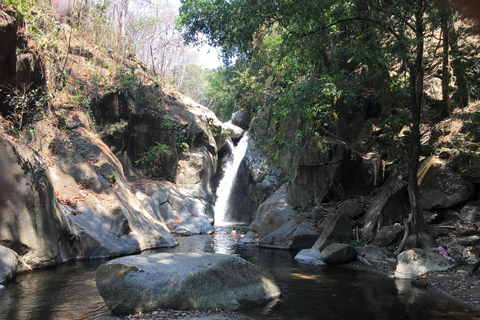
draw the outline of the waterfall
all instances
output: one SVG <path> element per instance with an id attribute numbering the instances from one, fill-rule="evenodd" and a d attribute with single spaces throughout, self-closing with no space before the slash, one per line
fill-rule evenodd
<path id="1" fill-rule="evenodd" d="M 229 223 L 228 219 L 229 201 L 234 182 L 240 165 L 244 157 L 247 150 L 249 139 L 246 132 L 235 147 L 229 138 L 228 143 L 232 150 L 232 152 L 225 167 L 224 176 L 220 182 L 216 193 L 217 199 L 214 207 L 215 217 L 215 225 L 224 225 Z"/>

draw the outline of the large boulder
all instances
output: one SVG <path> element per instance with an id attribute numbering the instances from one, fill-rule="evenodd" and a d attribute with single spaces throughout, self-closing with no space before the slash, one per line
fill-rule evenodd
<path id="1" fill-rule="evenodd" d="M 341 243 L 350 241 L 352 238 L 352 229 L 350 215 L 346 212 L 336 213 L 331 211 L 323 220 L 319 228 L 321 231 L 321 235 L 310 249 L 302 249 L 295 257 L 296 260 L 315 265 L 324 265 L 323 256 L 323 250 L 330 245 L 334 243 Z"/>
<path id="2" fill-rule="evenodd" d="M 322 221 L 322 225 L 320 227 L 323 231 L 320 236 L 315 243 L 312 248 L 319 251 L 323 251 L 326 247 L 333 243 L 341 243 L 351 241 L 353 236 L 351 221 L 350 216 L 346 213 L 338 213 L 336 214 L 330 214 Z"/>
<path id="3" fill-rule="evenodd" d="M 463 203 L 475 194 L 475 187 L 471 182 L 461 177 L 461 175 L 455 172 L 450 168 L 444 162 L 436 156 L 430 156 L 420 167 L 418 173 L 418 178 L 420 197 L 420 204 L 423 209 L 427 210 L 448 208 Z"/>
<path id="4" fill-rule="evenodd" d="M 341 141 L 324 137 L 316 137 L 309 140 L 303 148 L 298 161 L 298 168 L 293 181 L 289 188 L 287 200 L 291 204 L 301 210 L 311 210 L 317 204 L 323 203 L 327 200 L 332 201 L 344 197 L 342 185 L 346 185 L 347 178 L 356 167 L 361 160 L 351 148 Z"/>
<path id="5" fill-rule="evenodd" d="M 398 255 L 398 262 L 395 274 L 395 278 L 406 279 L 413 278 L 432 271 L 446 271 L 454 266 L 454 262 L 445 258 L 443 255 L 417 248 L 414 248 L 403 252 Z"/>
<path id="6" fill-rule="evenodd" d="M 387 179 L 384 184 L 371 202 L 369 208 L 364 217 L 364 224 L 362 236 L 362 240 L 366 242 L 373 240 L 377 233 L 382 227 L 392 225 L 397 222 L 402 220 L 406 216 L 405 204 L 408 203 L 407 190 L 408 183 L 403 180 L 401 175 L 399 173 L 393 172 Z"/>
<path id="7" fill-rule="evenodd" d="M 322 252 L 322 257 L 323 261 L 327 264 L 341 264 L 346 263 L 352 261 L 356 259 L 357 253 L 354 247 L 348 244 L 334 243 L 326 247 Z"/>
<path id="8" fill-rule="evenodd" d="M 243 135 L 245 132 L 245 130 L 238 126 L 231 123 L 231 121 L 229 121 L 222 124 L 222 129 L 227 131 L 230 138 L 236 140 L 241 139 Z"/>
<path id="9" fill-rule="evenodd" d="M 95 278 L 98 291 L 114 315 L 129 314 L 152 311 L 160 308 L 175 309 L 219 308 L 229 310 L 233 310 L 249 307 L 276 298 L 281 294 L 279 289 L 270 273 L 238 257 L 229 255 L 198 253 L 160 253 L 155 254 L 124 257 L 110 261 L 102 265 L 97 269 Z"/>
<path id="10" fill-rule="evenodd" d="M 250 124 L 251 118 L 248 111 L 246 110 L 240 110 L 232 114 L 231 121 L 232 124 L 241 128 L 245 130 L 248 129 L 248 128 Z"/>
<path id="11" fill-rule="evenodd" d="M 281 227 L 298 214 L 298 213 L 291 205 L 287 203 L 286 197 L 287 189 L 287 184 L 284 184 L 259 207 L 255 220 L 250 224 L 249 228 L 261 236 L 265 236 L 271 233 Z"/>
<path id="12" fill-rule="evenodd" d="M 262 247 L 292 250 L 299 250 L 307 248 L 311 248 L 320 235 L 316 229 L 314 223 L 305 219 L 294 219 L 289 221 L 281 227 L 263 238 L 259 242 L 259 246 Z M 304 221 L 297 221 L 302 220 Z"/>
<path id="13" fill-rule="evenodd" d="M 315 265 L 326 265 L 322 258 L 322 253 L 319 251 L 315 249 L 302 249 L 302 250 L 298 252 L 294 259 L 301 262 L 310 264 Z"/>
<path id="14" fill-rule="evenodd" d="M 18 266 L 20 262 L 17 254 L 12 250 L 2 246 L 0 246 L 0 284 L 1 284 L 15 277 L 17 273 Z"/>

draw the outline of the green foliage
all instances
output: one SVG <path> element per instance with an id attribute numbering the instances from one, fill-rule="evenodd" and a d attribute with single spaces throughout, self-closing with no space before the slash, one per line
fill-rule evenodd
<path id="1" fill-rule="evenodd" d="M 115 171 L 114 171 L 109 175 L 108 179 L 111 184 L 115 184 L 118 178 L 119 177 L 117 172 Z"/>
<path id="2" fill-rule="evenodd" d="M 207 102 L 208 100 L 207 106 L 216 114 L 218 118 L 224 122 L 228 121 L 236 110 L 235 105 L 235 100 L 237 85 L 239 79 L 238 74 L 235 70 L 235 66 L 229 66 L 211 72 L 208 76 L 209 85 L 206 89 L 205 95 Z"/>
<path id="3" fill-rule="evenodd" d="M 149 147 L 145 149 L 140 153 L 140 158 L 134 162 L 137 166 L 145 163 L 149 164 L 153 167 L 155 167 L 155 163 L 158 161 L 158 157 L 163 154 L 168 155 L 172 153 L 170 146 L 169 146 L 164 143 L 160 143 L 156 141 L 154 146 Z"/>
<path id="4" fill-rule="evenodd" d="M 127 70 L 120 68 L 117 73 L 118 83 L 118 88 L 121 92 L 125 94 L 133 97 L 136 92 L 142 91 L 143 87 L 145 86 L 141 83 L 136 76 L 136 72 L 133 67 Z"/>
<path id="5" fill-rule="evenodd" d="M 167 129 L 172 132 L 173 143 L 172 147 L 178 152 L 180 152 L 190 147 L 190 144 L 188 142 L 188 137 L 184 129 L 186 129 L 182 125 L 177 123 L 173 122 L 170 115 L 167 112 L 164 117 L 165 121 L 161 123 L 161 127 Z"/>
<path id="6" fill-rule="evenodd" d="M 34 4 L 34 1 L 22 0 L 5 0 L 5 4 L 14 12 L 15 16 L 16 19 L 19 20 L 30 19 L 32 14 L 32 8 Z"/>

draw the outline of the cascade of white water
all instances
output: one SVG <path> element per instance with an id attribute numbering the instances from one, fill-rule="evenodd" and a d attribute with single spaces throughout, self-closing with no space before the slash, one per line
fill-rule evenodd
<path id="1" fill-rule="evenodd" d="M 249 139 L 246 132 L 235 148 L 230 140 L 228 142 L 232 150 L 232 152 L 225 167 L 224 176 L 220 182 L 216 193 L 217 199 L 214 207 L 215 217 L 215 225 L 224 225 L 229 223 L 227 214 L 229 205 L 229 200 L 231 192 L 240 164 L 246 153 Z"/>

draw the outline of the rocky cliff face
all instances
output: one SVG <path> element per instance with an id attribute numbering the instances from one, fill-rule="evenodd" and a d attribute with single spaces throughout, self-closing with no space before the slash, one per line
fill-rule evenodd
<path id="1" fill-rule="evenodd" d="M 0 216 L 0 282 L 7 280 L 19 272 L 74 259 L 109 257 L 129 254 L 148 249 L 177 245 L 173 233 L 185 235 L 212 231 L 214 196 L 212 182 L 216 170 L 217 144 L 222 144 L 221 123 L 209 110 L 173 92 L 166 93 L 158 86 L 141 84 L 137 92 L 121 90 L 109 91 L 92 102 L 90 115 L 76 105 L 58 103 L 45 105 L 43 111 L 34 117 L 26 117 L 20 124 L 11 116 L 13 107 L 5 95 L 1 97 L 0 140 L 1 187 Z M 17 29 L 15 19 L 0 11 L 0 36 L 4 45 L 0 49 L 0 80 L 2 85 L 42 92 L 47 88 L 41 55 L 31 51 L 33 45 Z M 172 149 L 162 155 L 155 154 L 142 164 L 135 162 L 152 147 L 163 143 Z M 174 183 L 158 182 L 160 175 Z M 156 172 L 151 168 L 157 168 L 162 171 Z"/>

